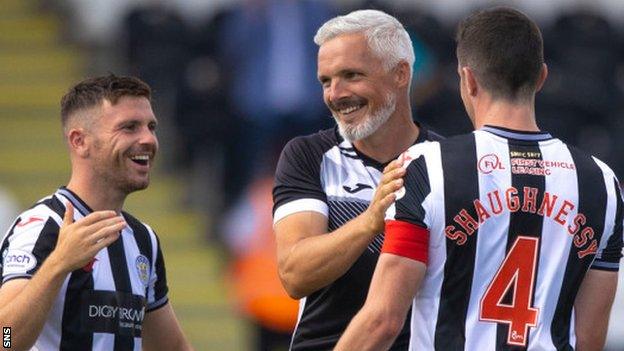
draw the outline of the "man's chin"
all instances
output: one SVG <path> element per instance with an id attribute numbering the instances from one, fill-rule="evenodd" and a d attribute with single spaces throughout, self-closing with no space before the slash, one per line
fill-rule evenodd
<path id="1" fill-rule="evenodd" d="M 136 181 L 135 182 L 127 183 L 125 187 L 124 188 L 126 194 L 129 194 L 133 192 L 142 190 L 146 189 L 149 185 L 149 179 L 146 180 Z"/>

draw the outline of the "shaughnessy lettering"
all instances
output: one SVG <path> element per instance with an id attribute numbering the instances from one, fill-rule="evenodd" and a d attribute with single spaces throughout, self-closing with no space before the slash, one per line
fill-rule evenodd
<path id="1" fill-rule="evenodd" d="M 503 190 L 497 189 L 486 193 L 487 200 L 473 199 L 473 213 L 476 214 L 476 218 L 466 209 L 461 209 L 453 218 L 454 224 L 447 225 L 444 231 L 447 238 L 454 241 L 458 245 L 464 245 L 472 234 L 485 222 L 492 217 L 500 215 L 503 211 L 514 212 L 520 211 L 528 213 L 532 213 L 549 218 L 567 229 L 567 233 L 573 237 L 573 245 L 580 250 L 577 253 L 579 260 L 590 254 L 595 254 L 598 247 L 598 242 L 595 238 L 595 231 L 589 224 L 585 214 L 579 213 L 570 218 L 570 213 L 576 208 L 576 204 L 553 193 L 547 192 L 539 194 L 539 188 L 527 187 L 519 190 L 514 187 Z"/>

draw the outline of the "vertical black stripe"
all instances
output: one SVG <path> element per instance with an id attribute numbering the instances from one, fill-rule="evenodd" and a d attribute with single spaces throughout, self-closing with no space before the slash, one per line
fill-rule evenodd
<path id="1" fill-rule="evenodd" d="M 120 235 L 119 239 L 114 242 L 107 248 L 110 261 L 113 278 L 117 292 L 123 292 L 132 294 L 132 288 L 124 248 L 122 237 Z M 134 346 L 134 340 L 132 335 L 123 335 L 117 334 L 115 337 L 114 350 L 117 351 L 133 350 Z"/>
<path id="2" fill-rule="evenodd" d="M 49 255 L 53 251 L 56 246 L 57 241 L 59 232 L 59 225 L 52 218 L 48 218 L 48 219 L 40 233 L 37 239 L 33 248 L 32 253 L 37 260 L 37 265 L 27 272 L 29 274 L 34 274 L 39 268 L 43 262 Z"/>
<path id="3" fill-rule="evenodd" d="M 82 295 L 84 291 L 92 290 L 94 286 L 94 280 L 91 272 L 87 272 L 80 268 L 74 271 L 70 274 L 65 295 L 63 310 L 61 332 L 61 341 L 59 350 L 64 351 L 70 351 L 90 348 L 93 343 L 93 333 L 82 328 L 81 317 Z M 52 198 L 43 202 L 63 219 L 65 212 L 65 207 L 57 197 L 53 196 Z M 57 224 L 55 243 L 58 236 L 59 228 Z"/>
<path id="4" fill-rule="evenodd" d="M 583 213 L 587 219 L 586 225 L 593 228 L 595 234 L 594 238 L 599 244 L 604 228 L 605 214 L 607 203 L 607 195 L 604 178 L 601 170 L 592 158 L 573 147 L 569 147 L 571 155 L 577 169 L 578 189 L 578 213 Z M 579 258 L 578 253 L 587 247 L 576 248 L 572 243 L 565 269 L 565 273 L 551 328 L 551 332 L 553 343 L 557 350 L 574 350 L 569 339 L 572 309 L 580 285 L 595 255 L 588 255 L 583 258 Z"/>
<path id="5" fill-rule="evenodd" d="M 146 227 L 137 219 L 131 215 L 127 213 L 123 212 L 123 215 L 127 222 L 130 227 L 133 230 L 134 238 L 137 244 L 140 253 L 146 257 L 150 263 L 150 273 L 154 267 L 153 256 L 153 252 L 150 234 Z M 146 287 L 145 292 L 146 301 L 148 296 L 147 293 L 147 289 Z"/>
<path id="6" fill-rule="evenodd" d="M 614 262 L 618 262 L 622 256 L 623 237 L 622 233 L 623 229 L 623 206 L 620 188 L 617 179 L 613 178 L 613 184 L 616 195 L 615 202 L 616 200 L 616 212 L 614 220 L 615 222 L 613 233 L 609 238 L 601 256 L 601 261 Z M 617 269 L 608 269 L 612 271 Z"/>
<path id="7" fill-rule="evenodd" d="M 58 215 L 61 219 L 62 220 L 64 216 L 65 212 L 65 205 L 55 196 L 51 197 L 53 198 L 46 200 L 42 202 Z"/>
<path id="8" fill-rule="evenodd" d="M 39 268 L 43 262 L 55 248 L 57 243 L 60 226 L 50 217 L 46 222 L 36 241 L 32 251 L 37 260 L 37 265 L 27 273 L 29 274 L 34 274 Z M 45 205 L 62 218 L 64 217 L 65 208 L 61 202 L 55 197 L 43 201 L 42 204 Z"/>
<path id="9" fill-rule="evenodd" d="M 157 245 L 158 245 L 157 249 L 156 268 L 155 266 L 157 276 L 157 280 L 154 287 L 155 293 L 155 300 L 157 301 L 166 296 L 168 289 L 166 277 L 166 271 L 163 254 L 162 253 L 162 249 L 159 240 L 157 236 Z"/>
<path id="10" fill-rule="evenodd" d="M 441 351 L 454 350 L 463 350 L 465 346 L 465 324 L 474 270 L 476 249 L 477 232 L 474 232 L 463 245 L 459 245 L 454 241 L 446 238 L 447 258 L 444 269 L 444 277 L 441 289 L 441 297 L 435 334 L 435 349 Z M 459 227 L 453 218 L 464 208 L 473 218 L 477 219 L 472 200 L 479 198 L 476 147 L 475 139 L 473 134 L 463 136 L 447 139 L 445 143 L 441 143 L 441 153 L 444 182 L 445 216 L 445 226 L 452 225 Z"/>
<path id="11" fill-rule="evenodd" d="M 81 316 L 82 294 L 85 291 L 93 290 L 94 283 L 92 274 L 81 269 L 77 269 L 71 273 L 66 290 L 62 319 L 60 351 L 69 351 L 91 349 L 93 342 L 93 332 L 83 330 L 81 323 Z"/>
<path id="12" fill-rule="evenodd" d="M 508 254 L 512 246 L 519 236 L 536 237 L 541 239 L 543 224 L 543 216 L 537 215 L 537 210 L 542 201 L 545 188 L 545 177 L 542 175 L 536 175 L 517 173 L 513 172 L 514 168 L 512 168 L 511 179 L 511 186 L 517 189 L 520 207 L 518 211 L 510 213 L 510 218 L 508 236 L 505 253 Z M 510 140 L 509 144 L 510 158 L 518 158 L 530 160 L 542 160 L 542 155 L 537 142 L 523 142 Z M 508 340 L 510 325 L 503 323 L 499 323 L 497 327 L 496 351 L 526 350 L 526 347 L 508 344 Z M 528 206 L 528 201 L 526 211 L 523 211 L 523 205 L 525 201 L 524 193 L 526 187 L 529 193 L 537 194 L 536 198 L 534 202 L 534 206 Z M 531 329 L 529 328 L 524 344 L 528 345 Z M 537 278 L 538 273 L 538 266 L 536 261 L 536 274 L 534 277 L 534 282 Z M 530 306 L 533 306 L 535 289 L 531 298 L 531 302 Z M 538 247 L 538 252 L 536 259 L 540 257 L 539 254 L 540 250 Z M 511 305 L 511 300 L 506 302 Z"/>
<path id="13" fill-rule="evenodd" d="M 65 295 L 61 327 L 61 340 L 59 350 L 64 351 L 69 351 L 91 348 L 93 341 L 93 335 L 91 331 L 86 331 L 82 328 L 81 317 L 82 293 L 86 290 L 92 290 L 94 285 L 93 277 L 91 272 L 87 272 L 82 269 L 77 269 L 70 274 Z M 49 235 L 45 235 L 46 238 L 42 239 L 43 235 L 39 237 L 37 242 L 42 241 L 38 250 L 36 243 L 35 248 L 42 254 L 46 252 L 46 257 L 55 248 L 60 227 L 54 221 L 55 231 Z M 62 203 L 55 195 L 41 203 L 47 206 L 59 216 L 63 219 L 65 212 L 65 207 Z M 48 221 L 47 225 L 52 223 Z"/>

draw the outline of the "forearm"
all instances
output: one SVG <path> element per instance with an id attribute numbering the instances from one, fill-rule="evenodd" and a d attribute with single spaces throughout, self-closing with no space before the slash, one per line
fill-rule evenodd
<path id="1" fill-rule="evenodd" d="M 368 224 L 364 215 L 360 215 L 336 230 L 332 232 L 303 239 L 293 245 L 288 254 L 280 263 L 280 276 L 289 294 L 294 298 L 300 298 L 328 285 L 343 275 L 361 255 L 376 234 Z"/>
<path id="2" fill-rule="evenodd" d="M 340 339 L 334 350 L 339 351 L 359 350 L 363 351 L 370 350 L 388 350 L 401 330 L 403 324 L 402 320 L 383 319 L 380 315 L 366 309 L 362 309 L 354 318 Z"/>
<path id="3" fill-rule="evenodd" d="M 0 314 L 0 324 L 12 327 L 13 338 L 13 342 L 12 346 L 17 350 L 24 350 L 28 349 L 33 345 L 40 333 L 47 318 L 52 305 L 60 289 L 67 274 L 56 264 L 51 260 L 46 260 L 35 275 L 26 284 L 19 294 L 13 297 L 8 301 L 1 301 Z"/>
<path id="4" fill-rule="evenodd" d="M 143 322 L 142 343 L 142 350 L 146 351 L 157 350 L 169 350 L 192 351 L 193 349 L 184 334 L 177 320 L 170 303 L 156 310 L 147 313 Z"/>
<path id="5" fill-rule="evenodd" d="M 575 320 L 576 344 L 575 349 L 581 351 L 587 351 L 602 350 L 605 343 L 609 320 L 610 312 L 617 288 L 617 282 L 618 276 L 617 272 L 609 271 L 603 271 L 590 269 L 585 277 L 577 295 L 574 306 Z"/>

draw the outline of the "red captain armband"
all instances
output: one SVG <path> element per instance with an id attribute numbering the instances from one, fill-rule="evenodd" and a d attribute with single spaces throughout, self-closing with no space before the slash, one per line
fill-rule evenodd
<path id="1" fill-rule="evenodd" d="M 421 226 L 402 221 L 388 220 L 385 225 L 385 238 L 381 253 L 388 253 L 397 255 L 419 261 L 427 264 L 428 260 L 429 230 Z"/>

